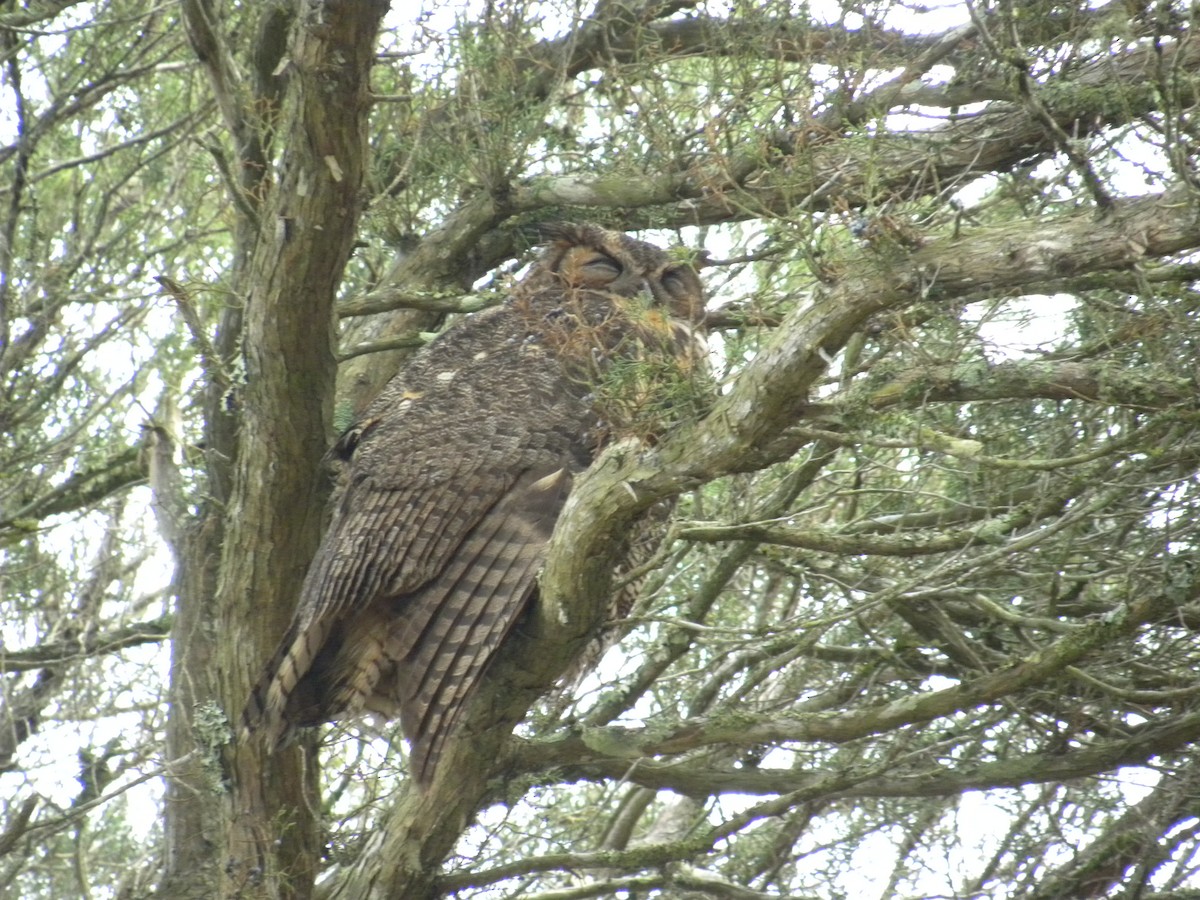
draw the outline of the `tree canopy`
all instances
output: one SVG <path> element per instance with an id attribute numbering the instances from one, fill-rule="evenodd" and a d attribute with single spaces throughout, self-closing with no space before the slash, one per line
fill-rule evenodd
<path id="1" fill-rule="evenodd" d="M 1194 898 L 1200 895 L 1200 256 L 1200 19 L 1188 2 L 594 0 L 391 3 L 381 0 L 10 1 L 0 13 L 0 898 L 785 898 Z M 271 754 L 233 734 L 245 697 L 290 619 L 331 491 L 325 452 L 416 349 L 465 315 L 500 302 L 536 249 L 541 224 L 595 221 L 695 258 L 712 296 L 706 321 L 714 384 L 705 397 L 608 449 L 581 480 L 555 532 L 538 602 L 506 645 L 425 792 L 409 780 L 399 727 L 369 719 L 338 722 Z M 665 499 L 674 502 L 667 540 L 638 572 L 638 601 L 627 621 L 605 622 L 616 548 L 634 520 Z M 580 680 L 562 678 L 585 642 L 604 629 L 621 640 Z"/>

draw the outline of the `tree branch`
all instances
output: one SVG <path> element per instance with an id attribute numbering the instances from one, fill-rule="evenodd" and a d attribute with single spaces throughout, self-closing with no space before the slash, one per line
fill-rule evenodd
<path id="1" fill-rule="evenodd" d="M 803 792 L 812 799 L 860 799 L 886 797 L 951 797 L 967 791 L 1017 787 L 1026 784 L 1052 783 L 1094 776 L 1124 765 L 1136 765 L 1153 756 L 1167 757 L 1188 747 L 1200 737 L 1200 714 L 1167 716 L 1131 727 L 1125 735 L 1061 752 L 1024 754 L 972 767 L 963 764 L 911 766 L 911 772 L 874 774 L 850 786 L 813 794 L 813 785 L 828 785 L 831 774 L 791 769 L 722 768 L 706 765 L 704 758 L 660 761 L 642 757 L 634 762 L 622 754 L 601 753 L 595 740 L 585 742 L 577 735 L 559 741 L 543 743 L 523 742 L 516 758 L 534 770 L 552 766 L 566 780 L 606 781 L 623 779 L 651 790 L 669 790 L 687 796 L 700 798 L 725 794 L 772 795 Z"/>
<path id="2" fill-rule="evenodd" d="M 0 674 L 27 671 L 66 663 L 119 651 L 128 647 L 160 642 L 169 636 L 173 617 L 164 616 L 154 620 L 133 624 L 105 633 L 87 633 L 77 640 L 57 641 L 44 643 L 27 650 L 6 651 L 0 659 Z"/>

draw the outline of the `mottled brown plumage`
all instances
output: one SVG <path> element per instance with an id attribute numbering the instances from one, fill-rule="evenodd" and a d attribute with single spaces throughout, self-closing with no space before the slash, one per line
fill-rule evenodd
<path id="1" fill-rule="evenodd" d="M 398 717 L 411 746 L 411 769 L 420 783 L 428 784 L 444 742 L 488 664 L 534 593 L 549 538 L 576 474 L 586 468 L 611 434 L 621 430 L 621 410 L 595 391 L 614 360 L 658 356 L 689 362 L 697 349 L 691 327 L 703 314 L 703 290 L 693 270 L 654 246 L 592 226 L 566 225 L 557 228 L 546 251 L 503 306 L 466 318 L 417 355 L 409 367 L 392 381 L 335 449 L 348 461 L 348 472 L 331 523 L 305 580 L 295 617 L 245 709 L 244 732 L 261 734 L 273 747 L 295 729 L 367 710 Z"/>

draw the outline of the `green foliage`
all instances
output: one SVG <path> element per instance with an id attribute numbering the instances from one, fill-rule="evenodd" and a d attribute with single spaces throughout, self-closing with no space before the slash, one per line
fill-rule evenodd
<path id="1" fill-rule="evenodd" d="M 1183 4 L 978 4 L 969 35 L 961 5 L 841 4 L 831 14 L 786 0 L 719 4 L 497 3 L 392 10 L 371 75 L 369 168 L 356 198 L 304 220 L 293 213 L 344 159 L 320 146 L 324 167 L 279 189 L 316 126 L 285 130 L 304 106 L 299 36 L 336 40 L 335 5 L 111 2 L 0 7 L 0 897 L 201 896 L 290 889 L 312 873 L 349 896 L 363 871 L 403 896 L 986 896 L 1022 898 L 1194 893 L 1197 709 L 1198 323 L 1194 180 L 1195 11 Z M 353 227 L 357 250 L 337 282 L 338 300 L 389 311 L 345 317 L 341 345 L 415 346 L 480 278 L 498 298 L 523 264 L 539 223 L 589 219 L 698 251 L 713 294 L 707 351 L 681 352 L 682 336 L 646 309 L 633 309 L 629 350 L 589 377 L 610 432 L 643 439 L 639 465 L 679 466 L 621 490 L 682 490 L 630 620 L 609 625 L 622 639 L 590 674 L 538 700 L 498 759 L 474 759 L 486 785 L 481 796 L 422 799 L 409 789 L 399 731 L 374 721 L 338 723 L 305 761 L 307 782 L 282 777 L 286 748 L 263 763 L 264 785 L 318 822 L 232 810 L 234 692 L 257 628 L 287 617 L 252 590 L 218 610 L 218 588 L 305 567 L 285 533 L 255 534 L 232 488 L 297 463 L 290 444 L 249 459 L 240 445 L 257 427 L 244 393 L 275 348 L 245 344 L 244 324 L 302 236 Z M 398 361 L 379 354 L 346 362 L 338 425 L 362 408 L 357 387 L 383 381 Z M 732 406 L 763 362 L 806 372 L 785 404 L 766 390 Z M 246 847 L 221 847 L 233 819 L 262 836 L 267 875 Z M 331 321 L 296 321 L 299 299 L 272 308 L 273 324 L 333 332 Z M 705 467 L 750 424 L 762 425 L 740 459 Z M 267 858 L 291 841 L 302 847 L 282 877 Z M 1142 195 L 1166 198 L 1150 217 L 1124 201 Z M 246 546 L 223 540 L 232 523 L 246 526 Z M 415 858 L 423 870 L 409 882 L 395 867 Z M 787 411 L 764 425 L 751 414 L 767 406 Z"/>

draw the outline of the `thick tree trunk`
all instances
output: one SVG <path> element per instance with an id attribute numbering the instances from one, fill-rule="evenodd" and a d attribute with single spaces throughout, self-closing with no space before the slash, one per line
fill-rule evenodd
<path id="1" fill-rule="evenodd" d="M 279 166 L 257 179 L 258 193 L 238 206 L 248 219 L 237 286 L 244 304 L 239 336 L 245 384 L 238 395 L 227 390 L 224 403 L 236 403 L 237 438 L 218 442 L 237 455 L 217 466 L 233 475 L 227 502 L 216 502 L 197 530 L 180 581 L 172 689 L 171 752 L 181 756 L 194 749 L 184 775 L 171 789 L 166 890 L 171 895 L 304 898 L 311 894 L 320 845 L 315 802 L 316 760 L 313 746 L 299 744 L 273 755 L 231 738 L 246 696 L 290 618 L 305 570 L 319 539 L 322 492 L 317 488 L 321 459 L 328 445 L 335 378 L 333 302 L 356 234 L 366 153 L 370 71 L 379 27 L 387 2 L 302 2 L 286 53 L 274 71 L 288 84 L 276 119 L 269 110 L 247 110 L 241 79 L 210 28 L 211 6 L 188 3 L 194 46 L 209 69 L 220 106 L 244 156 L 256 156 L 272 144 L 281 148 Z M 280 18 L 266 11 L 260 40 L 278 36 Z"/>

